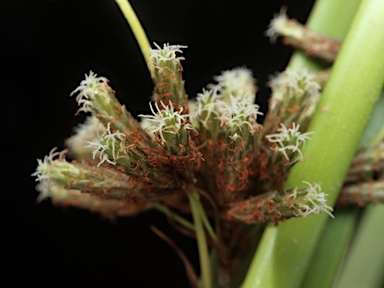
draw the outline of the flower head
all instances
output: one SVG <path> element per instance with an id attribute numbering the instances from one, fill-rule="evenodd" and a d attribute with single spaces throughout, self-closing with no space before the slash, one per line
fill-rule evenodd
<path id="1" fill-rule="evenodd" d="M 156 48 L 154 49 L 150 49 L 150 58 L 152 59 L 158 64 L 162 61 L 177 61 L 184 60 L 185 58 L 181 56 L 177 56 L 177 53 L 183 53 L 182 48 L 187 48 L 187 46 L 179 45 L 171 45 L 168 43 L 164 43 L 162 47 L 156 43 L 154 43 L 154 44 Z"/>
<path id="2" fill-rule="evenodd" d="M 148 115 L 140 114 L 139 116 L 148 121 L 152 122 L 152 125 L 148 125 L 147 129 L 148 133 L 155 134 L 159 135 L 160 140 L 164 145 L 166 142 L 165 133 L 177 134 L 180 130 L 183 124 L 187 122 L 188 115 L 182 115 L 183 110 L 182 106 L 177 112 L 172 105 L 166 105 L 162 102 L 159 102 L 163 109 L 160 109 L 158 103 L 154 103 L 155 109 L 153 107 L 150 101 L 150 109 L 153 115 Z"/>
<path id="3" fill-rule="evenodd" d="M 186 48 L 188 46 L 164 44 L 162 48 L 158 44 L 154 43 L 156 48 L 150 50 L 150 57 L 148 65 L 155 85 L 155 102 L 162 102 L 167 105 L 171 102 L 175 105 L 184 107 L 183 108 L 184 113 L 187 113 L 188 101 L 184 86 L 184 82 L 182 76 L 182 71 L 181 60 L 184 60 L 184 57 L 177 56 L 177 53 L 182 53 L 182 48 Z"/>
<path id="4" fill-rule="evenodd" d="M 218 91 L 225 102 L 230 102 L 231 96 L 237 97 L 241 97 L 250 104 L 254 104 L 255 100 L 255 95 L 257 91 L 256 81 L 253 77 L 251 70 L 244 67 L 239 67 L 232 69 L 223 71 L 220 75 L 214 77 L 214 80 L 217 81 L 217 84 L 209 84 L 208 88 Z"/>
<path id="5" fill-rule="evenodd" d="M 281 32 L 280 31 L 286 29 L 288 20 L 289 20 L 286 13 L 287 9 L 286 7 L 282 7 L 279 13 L 275 14 L 272 20 L 271 20 L 265 33 L 270 39 L 272 43 L 274 43 Z"/>
<path id="6" fill-rule="evenodd" d="M 272 148 L 276 151 L 280 152 L 284 156 L 287 161 L 294 162 L 298 160 L 303 160 L 303 156 L 301 150 L 301 148 L 305 145 L 305 141 L 311 138 L 308 136 L 314 133 L 312 132 L 301 133 L 299 130 L 301 126 L 293 123 L 291 128 L 287 128 L 284 124 L 281 124 L 281 128 L 277 129 L 279 133 L 268 135 L 266 137 L 270 143 L 277 143 L 277 147 Z"/>
<path id="7" fill-rule="evenodd" d="M 333 218 L 335 217 L 332 214 L 333 208 L 328 205 L 326 201 L 327 196 L 328 195 L 321 191 L 321 186 L 316 183 L 313 185 L 306 181 L 302 181 L 309 186 L 299 191 L 297 188 L 293 190 L 293 192 L 288 196 L 293 199 L 295 207 L 298 210 L 294 213 L 298 213 L 298 217 L 299 216 L 305 217 L 311 214 L 318 214 L 322 212 L 326 213 Z"/>
<path id="8" fill-rule="evenodd" d="M 97 74 L 90 70 L 89 75 L 85 74 L 85 79 L 81 81 L 80 85 L 73 91 L 71 92 L 70 96 L 71 96 L 77 93 L 76 100 L 81 107 L 80 111 L 88 112 L 92 112 L 93 101 L 96 97 L 96 95 L 100 93 L 100 91 L 104 90 L 108 86 L 102 86 L 109 81 L 104 77 L 98 77 Z"/>

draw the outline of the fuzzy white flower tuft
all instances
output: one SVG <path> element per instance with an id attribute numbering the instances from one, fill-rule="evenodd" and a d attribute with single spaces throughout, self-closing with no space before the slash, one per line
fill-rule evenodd
<path id="1" fill-rule="evenodd" d="M 185 114 L 182 114 L 183 110 L 183 107 L 180 107 L 179 111 L 175 111 L 173 107 L 171 101 L 169 106 L 160 101 L 162 108 L 161 110 L 157 102 L 156 101 L 154 105 L 157 111 L 155 111 L 150 101 L 150 108 L 153 115 L 145 115 L 141 114 L 137 116 L 152 122 L 152 125 L 147 125 L 148 129 L 147 130 L 148 133 L 159 134 L 162 142 L 165 143 L 166 141 L 164 137 L 164 133 L 170 133 L 174 134 L 178 133 L 182 126 L 188 119 L 189 115 Z"/>
<path id="2" fill-rule="evenodd" d="M 124 140 L 125 136 L 124 134 L 119 132 L 119 131 L 112 133 L 110 127 L 110 123 L 108 123 L 106 128 L 103 134 L 97 136 L 99 137 L 98 141 L 85 141 L 89 144 L 84 147 L 90 148 L 94 148 L 93 153 L 93 160 L 98 155 L 99 160 L 98 167 L 105 162 L 110 163 L 108 164 L 116 165 L 116 162 L 122 154 L 120 150 L 121 146 L 120 144 Z"/>
<path id="3" fill-rule="evenodd" d="M 88 149 L 84 149 L 84 145 L 88 142 L 96 141 L 98 139 L 98 135 L 102 133 L 105 129 L 105 127 L 95 115 L 86 117 L 85 121 L 76 127 L 74 129 L 75 134 L 68 138 L 65 142 L 68 148 L 70 153 L 75 154 L 79 157 L 86 155 Z"/>
<path id="4" fill-rule="evenodd" d="M 223 72 L 219 75 L 214 77 L 214 80 L 217 81 L 217 84 L 209 84 L 207 87 L 218 91 L 226 101 L 230 100 L 229 95 L 244 97 L 247 102 L 252 104 L 255 100 L 255 96 L 257 89 L 255 85 L 256 81 L 253 77 L 251 70 L 244 67 L 238 67 L 230 70 L 221 71 Z"/>
<path id="5" fill-rule="evenodd" d="M 178 60 L 184 60 L 184 57 L 178 57 L 177 58 L 176 53 L 183 53 L 181 49 L 182 48 L 187 48 L 187 46 L 179 45 L 171 45 L 168 43 L 163 44 L 163 48 L 162 48 L 156 43 L 153 44 L 156 46 L 156 49 L 150 49 L 149 54 L 150 52 L 150 59 L 153 59 L 157 61 L 157 62 L 161 61 Z"/>
<path id="6" fill-rule="evenodd" d="M 288 69 L 271 78 L 269 85 L 274 91 L 273 97 L 276 98 L 273 100 L 283 101 L 285 97 L 292 98 L 292 97 L 299 98 L 305 96 L 314 96 L 319 94 L 321 88 L 320 84 L 314 81 L 315 75 L 311 73 L 305 68 L 304 68 L 297 71 L 295 70 Z"/>
<path id="7" fill-rule="evenodd" d="M 333 213 L 333 208 L 327 205 L 327 199 L 326 199 L 328 195 L 321 191 L 321 186 L 315 182 L 315 186 L 306 181 L 302 181 L 303 183 L 309 185 L 305 190 L 306 192 L 299 204 L 296 202 L 299 207 L 300 213 L 299 211 L 299 216 L 305 217 L 311 214 L 318 214 L 324 212 L 334 218 Z M 297 189 L 294 189 L 293 193 L 289 195 L 293 200 L 297 199 L 299 197 L 298 194 Z"/>
<path id="8" fill-rule="evenodd" d="M 301 150 L 307 139 L 312 139 L 308 136 L 315 132 L 311 132 L 301 133 L 299 130 L 301 125 L 293 123 L 291 128 L 286 128 L 284 124 L 281 124 L 281 128 L 276 131 L 280 133 L 265 135 L 269 142 L 273 143 L 277 143 L 279 147 L 275 149 L 282 153 L 287 160 L 289 161 L 292 155 L 297 152 L 300 160 L 303 160 L 303 156 Z M 287 152 L 287 151 L 289 151 L 289 156 Z M 295 160 L 294 158 L 290 160 Z"/>
<path id="9" fill-rule="evenodd" d="M 260 108 L 257 104 L 249 104 L 245 97 L 235 97 L 230 94 L 230 104 L 226 104 L 222 115 L 220 115 L 221 125 L 229 127 L 230 130 L 235 129 L 239 129 L 240 131 L 245 127 L 249 127 L 249 131 L 252 135 L 255 130 L 257 115 L 263 114 L 257 110 Z"/>
<path id="10" fill-rule="evenodd" d="M 87 112 L 91 111 L 92 103 L 93 102 L 89 100 L 95 97 L 94 96 L 96 92 L 103 84 L 108 82 L 108 79 L 104 77 L 98 77 L 97 74 L 90 70 L 89 75 L 85 74 L 85 79 L 81 81 L 80 85 L 73 91 L 71 92 L 70 96 L 72 96 L 76 93 L 79 92 L 77 96 L 76 97 L 76 101 L 78 102 L 79 106 L 82 106 L 81 110 L 85 112 Z"/>
<path id="11" fill-rule="evenodd" d="M 49 154 L 45 156 L 43 160 L 41 159 L 37 159 L 38 165 L 36 171 L 31 175 L 38 177 L 34 180 L 37 181 L 42 181 L 47 180 L 50 178 L 47 173 L 46 173 L 50 165 L 54 162 L 56 157 L 60 159 L 64 158 L 66 151 L 57 152 L 57 147 L 55 147 L 50 150 Z"/>
<path id="12" fill-rule="evenodd" d="M 275 42 L 280 33 L 280 31 L 282 31 L 286 25 L 288 18 L 286 13 L 287 9 L 286 7 L 282 7 L 279 13 L 275 14 L 273 18 L 270 22 L 266 31 L 265 30 L 265 35 L 271 39 L 269 40 L 273 43 Z"/>
<path id="13" fill-rule="evenodd" d="M 202 93 L 198 93 L 197 98 L 196 96 L 197 106 L 196 113 L 190 116 L 194 119 L 196 119 L 207 129 L 212 115 L 214 118 L 218 117 L 223 110 L 225 106 L 224 102 L 220 98 L 218 94 L 216 89 L 211 89 L 209 90 L 203 89 Z"/>
<path id="14" fill-rule="evenodd" d="M 51 150 L 49 154 L 44 157 L 44 160 L 38 159 L 38 166 L 36 170 L 31 176 L 37 176 L 36 180 L 46 185 L 50 186 L 52 182 L 56 183 L 58 185 L 66 185 L 70 179 L 76 179 L 77 183 L 82 183 L 84 175 L 80 173 L 79 168 L 73 165 L 66 160 L 65 157 L 67 150 L 64 150 L 60 152 L 57 152 L 57 146 Z"/>

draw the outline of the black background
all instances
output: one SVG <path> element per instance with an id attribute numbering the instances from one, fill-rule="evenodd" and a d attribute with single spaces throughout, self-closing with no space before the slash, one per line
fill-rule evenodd
<path id="1" fill-rule="evenodd" d="M 32 287 L 188 287 L 183 264 L 173 250 L 150 230 L 150 225 L 154 225 L 164 231 L 183 249 L 198 270 L 195 242 L 174 231 L 162 214 L 151 212 L 132 218 L 123 218 L 111 223 L 98 215 L 72 208 L 64 209 L 53 207 L 49 200 L 36 205 L 35 181 L 31 174 L 35 171 L 37 158 L 42 158 L 54 147 L 63 148 L 64 140 L 72 134 L 74 126 L 84 120 L 84 115 L 74 116 L 78 106 L 69 94 L 90 70 L 108 78 L 120 101 L 125 104 L 134 115 L 148 111 L 148 103 L 152 90 L 152 84 L 139 48 L 128 25 L 113 0 L 72 0 L 32 1 L 1 1 L 2 71 L 2 144 L 1 238 L 6 241 L 1 246 L 1 287 L 14 287 L 22 283 Z M 264 113 L 267 109 L 268 89 L 264 86 L 269 76 L 284 69 L 293 50 L 278 41 L 272 45 L 264 34 L 271 18 L 285 4 L 289 15 L 304 23 L 315 1 L 220 1 L 132 0 L 131 3 L 146 30 L 151 42 L 188 45 L 183 54 L 187 58 L 183 63 L 187 92 L 192 98 L 221 71 L 238 66 L 250 67 L 258 81 L 257 102 Z"/>

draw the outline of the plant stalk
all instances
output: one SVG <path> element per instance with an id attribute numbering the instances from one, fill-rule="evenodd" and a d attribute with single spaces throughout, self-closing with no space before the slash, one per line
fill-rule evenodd
<path id="1" fill-rule="evenodd" d="M 196 191 L 192 190 L 188 195 L 192 213 L 195 229 L 199 256 L 201 275 L 202 288 L 212 288 L 212 279 L 210 263 L 210 257 L 206 238 L 206 234 L 204 230 L 203 221 L 201 214 L 199 194 Z"/>
<path id="2" fill-rule="evenodd" d="M 308 130 L 316 132 L 303 151 L 305 161 L 294 166 L 285 185 L 286 190 L 299 185 L 301 181 L 316 182 L 329 194 L 328 205 L 334 205 L 342 184 L 379 95 L 383 84 L 384 64 L 384 2 L 380 0 L 363 0 L 359 7 L 333 68 L 319 105 Z M 278 225 L 268 225 L 262 238 L 242 288 L 257 287 L 298 287 L 303 279 L 310 260 L 327 219 L 327 215 L 320 214 L 298 219 L 291 219 Z"/>
<path id="3" fill-rule="evenodd" d="M 130 3 L 128 0 L 115 0 L 124 16 L 131 28 L 138 43 L 145 61 L 147 63 L 148 63 L 149 57 L 149 53 L 151 46 L 144 30 L 141 24 Z"/>

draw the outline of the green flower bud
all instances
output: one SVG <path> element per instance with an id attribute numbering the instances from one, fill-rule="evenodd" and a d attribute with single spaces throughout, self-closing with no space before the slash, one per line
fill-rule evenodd
<path id="1" fill-rule="evenodd" d="M 186 92 L 185 93 L 184 81 L 182 77 L 182 73 L 183 69 L 181 65 L 181 60 L 184 60 L 184 57 L 178 57 L 175 53 L 182 53 L 181 48 L 186 48 L 187 46 L 164 44 L 162 49 L 158 44 L 154 43 L 157 49 L 150 49 L 150 59 L 148 65 L 153 80 L 155 85 L 155 101 L 159 103 L 162 102 L 168 106 L 169 102 L 172 102 L 175 106 L 177 110 L 181 107 L 183 107 L 182 113 L 188 113 L 188 98 Z"/>
<path id="2" fill-rule="evenodd" d="M 266 137 L 270 143 L 277 143 L 272 148 L 273 151 L 279 153 L 284 156 L 288 163 L 294 163 L 299 160 L 303 160 L 303 156 L 301 150 L 305 144 L 306 140 L 310 139 L 309 135 L 313 134 L 315 132 L 309 132 L 303 133 L 299 132 L 300 126 L 293 123 L 291 128 L 286 128 L 283 123 L 280 128 L 276 131 L 280 133 L 268 135 Z"/>
<path id="3" fill-rule="evenodd" d="M 335 59 L 341 46 L 341 41 L 337 39 L 334 39 L 318 33 L 297 22 L 297 19 L 289 19 L 286 14 L 286 10 L 284 7 L 280 13 L 275 15 L 271 21 L 265 34 L 270 38 L 272 42 L 275 42 L 278 36 L 282 36 L 284 39 L 284 44 L 290 45 L 310 56 L 322 59 L 332 63 Z"/>
<path id="4" fill-rule="evenodd" d="M 225 215 L 228 219 L 234 221 L 240 221 L 250 224 L 268 222 L 275 222 L 294 217 L 305 217 L 312 214 L 317 214 L 324 212 L 333 217 L 332 212 L 333 208 L 327 205 L 326 201 L 327 195 L 321 191 L 321 188 L 319 184 L 312 185 L 308 182 L 302 181 L 309 186 L 307 187 L 299 189 L 297 188 L 281 193 L 274 191 L 251 197 L 244 201 L 231 204 L 230 203 Z"/>
<path id="5" fill-rule="evenodd" d="M 159 143 L 171 154 L 180 156 L 184 156 L 189 153 L 190 143 L 190 136 L 191 132 L 198 133 L 188 121 L 188 115 L 183 114 L 183 109 L 181 106 L 177 112 L 170 101 L 169 105 L 159 102 L 163 109 L 160 109 L 158 103 L 154 103 L 155 110 L 150 102 L 150 107 L 153 115 L 138 115 L 141 117 L 153 123 L 147 127 L 148 133 L 153 134 Z"/>
<path id="6" fill-rule="evenodd" d="M 139 124 L 126 109 L 124 105 L 121 105 L 115 96 L 115 93 L 108 84 L 108 80 L 104 77 L 98 77 L 94 72 L 90 71 L 89 75 L 85 75 L 85 80 L 81 80 L 80 86 L 75 89 L 71 94 L 71 96 L 77 93 L 76 100 L 81 108 L 77 111 L 90 112 L 98 118 L 107 127 L 107 123 L 111 123 L 112 130 L 127 131 L 131 131 L 141 126 Z"/>
<path id="7" fill-rule="evenodd" d="M 213 90 L 217 90 L 220 95 L 225 102 L 230 103 L 231 101 L 231 97 L 243 97 L 245 101 L 249 104 L 254 104 L 255 100 L 255 95 L 257 91 L 256 81 L 253 77 L 251 70 L 244 67 L 238 67 L 233 69 L 224 71 L 219 75 L 214 77 L 214 80 L 217 81 L 217 84 L 209 84 L 208 87 Z"/>
<path id="8" fill-rule="evenodd" d="M 286 70 L 271 80 L 270 80 L 269 85 L 272 90 L 269 112 L 265 121 L 265 133 L 273 134 L 280 124 L 281 123 L 287 126 L 294 122 L 302 127 L 304 132 L 307 128 L 320 98 L 320 91 L 321 87 L 318 83 L 314 81 L 315 75 L 310 73 L 305 69 L 298 71 Z"/>

